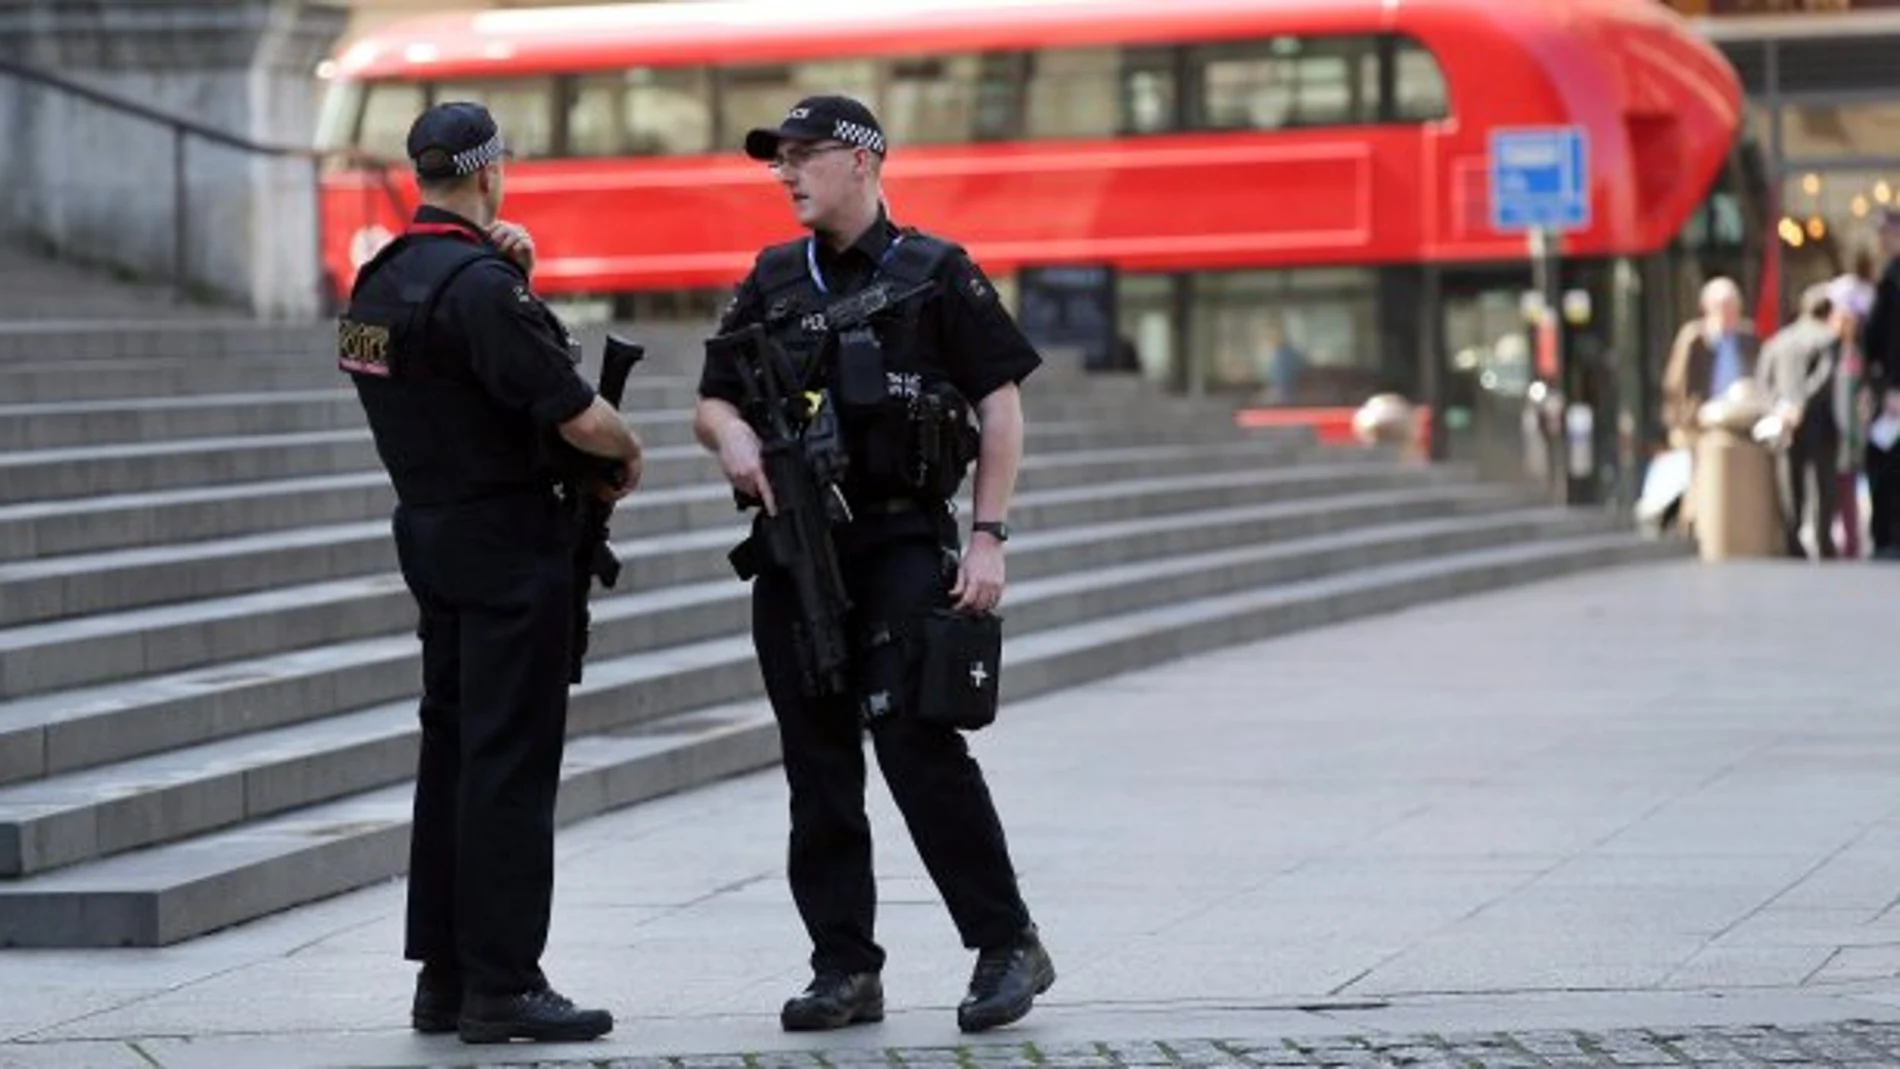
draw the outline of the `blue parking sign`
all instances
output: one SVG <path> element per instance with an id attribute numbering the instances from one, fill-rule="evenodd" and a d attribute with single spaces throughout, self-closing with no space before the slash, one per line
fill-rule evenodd
<path id="1" fill-rule="evenodd" d="M 1565 231 L 1585 229 L 1590 225 L 1591 213 L 1586 134 L 1579 126 L 1509 128 L 1494 130 L 1489 139 L 1491 215 L 1492 227 L 1502 231 L 1525 231 L 1541 227 Z"/>

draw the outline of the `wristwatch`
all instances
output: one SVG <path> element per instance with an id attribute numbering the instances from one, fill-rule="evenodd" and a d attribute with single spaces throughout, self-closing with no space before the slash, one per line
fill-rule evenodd
<path id="1" fill-rule="evenodd" d="M 1009 528 L 1007 522 L 998 520 L 999 521 L 976 521 L 971 524 L 972 533 L 982 532 L 990 534 L 1000 542 L 1007 542 L 1009 535 Z"/>

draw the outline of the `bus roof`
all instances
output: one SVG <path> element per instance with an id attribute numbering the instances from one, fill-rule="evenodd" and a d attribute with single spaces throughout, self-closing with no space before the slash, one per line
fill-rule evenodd
<path id="1" fill-rule="evenodd" d="M 827 56 L 912 54 L 931 55 L 960 51 L 1125 44 L 1188 39 L 1215 40 L 1279 33 L 1355 33 L 1492 23 L 1500 13 L 1498 0 L 1131 0 L 884 0 L 866 5 L 818 5 L 806 0 L 676 0 L 669 2 L 487 10 L 424 17 L 386 25 L 349 43 L 339 54 L 334 75 L 349 79 L 392 77 L 476 77 L 529 72 L 804 60 Z M 1600 10 L 1653 6 L 1653 0 L 1514 0 L 1508 7 L 1510 20 L 1572 20 Z"/>

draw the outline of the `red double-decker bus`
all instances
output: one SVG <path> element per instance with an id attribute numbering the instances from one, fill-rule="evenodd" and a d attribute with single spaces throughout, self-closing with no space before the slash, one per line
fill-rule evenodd
<path id="1" fill-rule="evenodd" d="M 1123 356 L 1143 373 L 1176 386 L 1302 409 L 1352 405 L 1389 388 L 1433 404 L 1445 454 L 1516 440 L 1523 397 L 1538 369 L 1525 329 L 1525 293 L 1532 281 L 1525 235 L 1493 229 L 1488 181 L 1491 132 L 1508 127 L 1576 126 L 1587 139 L 1589 225 L 1562 238 L 1566 349 L 1589 374 L 1568 384 L 1607 407 L 1598 423 L 1643 438 L 1664 347 L 1706 276 L 1722 272 L 1763 293 L 1765 182 L 1741 133 L 1741 91 L 1731 68 L 1676 15 L 1652 0 L 887 0 L 853 7 L 757 0 L 498 10 L 397 23 L 348 44 L 329 65 L 322 143 L 399 161 L 408 124 L 432 100 L 480 99 L 495 112 L 513 146 L 506 213 L 537 233 L 540 290 L 611 316 L 709 315 L 761 247 L 795 232 L 779 186 L 737 149 L 745 128 L 775 123 L 792 100 L 816 91 L 850 92 L 878 112 L 894 146 L 884 177 L 894 217 L 964 242 L 1013 300 L 1020 271 L 1079 266 L 1108 270 Z M 337 169 L 326 176 L 322 206 L 328 267 L 338 291 L 402 218 L 415 193 L 399 168 L 390 187 L 373 168 Z"/>

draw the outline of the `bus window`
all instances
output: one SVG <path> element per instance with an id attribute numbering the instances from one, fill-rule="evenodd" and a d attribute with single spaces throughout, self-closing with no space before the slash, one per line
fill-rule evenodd
<path id="1" fill-rule="evenodd" d="M 482 104 L 493 116 L 509 148 L 517 158 L 542 158 L 552 155 L 554 150 L 554 108 L 553 83 L 551 78 L 511 78 L 481 81 L 435 83 L 432 88 L 433 102 L 472 101 Z"/>
<path id="2" fill-rule="evenodd" d="M 1394 73 L 1391 115 L 1399 121 L 1416 122 L 1442 119 L 1449 115 L 1448 94 L 1442 71 L 1434 56 L 1422 44 L 1408 38 L 1398 38 L 1393 41 L 1392 60 Z"/>
<path id="3" fill-rule="evenodd" d="M 369 84 L 365 90 L 365 101 L 355 140 L 357 147 L 367 154 L 389 161 L 407 160 L 407 137 L 411 127 L 427 105 L 423 85 L 414 82 L 384 81 Z"/>
<path id="4" fill-rule="evenodd" d="M 328 83 L 320 108 L 315 130 L 314 145 L 320 150 L 338 150 L 352 147 L 353 131 L 363 103 L 363 86 L 359 83 L 337 80 Z"/>
<path id="5" fill-rule="evenodd" d="M 1099 48 L 1049 50 L 1033 55 L 1027 87 L 1027 135 L 1033 138 L 1108 137 L 1117 133 L 1120 50 L 1112 47 Z"/>
<path id="6" fill-rule="evenodd" d="M 627 155 L 640 156 L 699 154 L 712 150 L 712 115 L 707 73 L 703 70 L 638 68 L 615 74 L 586 76 L 576 80 L 568 108 L 566 153 L 587 157 Z"/>
<path id="7" fill-rule="evenodd" d="M 982 54 L 977 91 L 974 135 L 977 140 L 1011 140 L 1020 137 L 1023 126 L 1024 95 L 1031 56 L 1018 52 L 993 52 Z"/>
<path id="8" fill-rule="evenodd" d="M 1175 350 L 1178 333 L 1176 322 L 1176 277 L 1165 273 L 1118 273 L 1116 296 L 1120 339 L 1132 347 L 1136 365 L 1145 379 L 1172 385 L 1185 384 L 1185 369 L 1179 366 Z"/>
<path id="9" fill-rule="evenodd" d="M 872 59 L 726 68 L 718 71 L 719 90 L 718 138 L 723 142 L 734 142 L 752 127 L 777 126 L 793 103 L 806 96 L 837 93 L 853 96 L 876 113 L 880 110 L 877 89 L 878 64 Z"/>
<path id="10" fill-rule="evenodd" d="M 1355 403 L 1377 389 L 1383 363 L 1378 317 L 1376 272 L 1363 268 L 1215 272 L 1191 275 L 1190 384 L 1207 390 L 1237 392 L 1264 402 L 1330 404 Z"/>
<path id="11" fill-rule="evenodd" d="M 1191 112 L 1195 127 L 1214 129 L 1266 129 L 1364 122 L 1373 118 L 1377 96 L 1377 56 L 1368 39 L 1352 37 L 1308 39 L 1281 37 L 1263 41 L 1195 47 L 1189 51 L 1189 70 L 1198 95 Z"/>
<path id="12" fill-rule="evenodd" d="M 1375 113 L 1378 96 L 1378 52 L 1368 38 L 1306 38 L 1291 58 L 1297 102 L 1293 125 L 1345 125 L 1369 121 Z"/>
<path id="13" fill-rule="evenodd" d="M 1125 133 L 1150 133 L 1170 131 L 1178 127 L 1178 99 L 1175 50 L 1164 48 L 1131 48 L 1122 53 L 1122 107 L 1121 130 Z"/>
<path id="14" fill-rule="evenodd" d="M 603 157 L 627 154 L 625 134 L 626 118 L 625 83 L 620 75 L 582 77 L 574 80 L 567 106 L 565 155 L 584 157 Z"/>
<path id="15" fill-rule="evenodd" d="M 975 128 L 981 61 L 974 53 L 936 58 L 895 59 L 886 64 L 883 109 L 879 117 L 895 145 L 969 142 Z"/>

